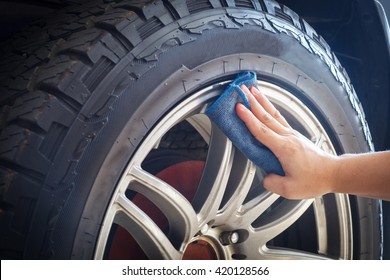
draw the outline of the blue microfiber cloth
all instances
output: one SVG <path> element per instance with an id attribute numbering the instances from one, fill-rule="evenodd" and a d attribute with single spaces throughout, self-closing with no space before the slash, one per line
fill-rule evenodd
<path id="1" fill-rule="evenodd" d="M 241 103 L 249 109 L 251 108 L 248 100 L 240 87 L 243 83 L 249 88 L 252 86 L 257 86 L 257 78 L 256 73 L 247 71 L 238 75 L 235 80 L 231 83 L 217 100 L 210 106 L 206 110 L 206 114 L 221 130 L 244 155 L 251 160 L 254 164 L 263 169 L 266 174 L 273 173 L 284 176 L 285 174 L 280 163 L 274 154 L 264 145 L 257 140 L 250 132 L 243 121 L 237 116 L 235 108 L 237 103 Z"/>

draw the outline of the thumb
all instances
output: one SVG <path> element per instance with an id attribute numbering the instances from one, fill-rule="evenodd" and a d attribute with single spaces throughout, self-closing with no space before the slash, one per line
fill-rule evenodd
<path id="1" fill-rule="evenodd" d="M 263 184 L 265 188 L 271 192 L 275 193 L 284 197 L 288 198 L 289 189 L 287 187 L 289 179 L 285 176 L 280 176 L 272 173 L 267 175 L 264 179 Z"/>

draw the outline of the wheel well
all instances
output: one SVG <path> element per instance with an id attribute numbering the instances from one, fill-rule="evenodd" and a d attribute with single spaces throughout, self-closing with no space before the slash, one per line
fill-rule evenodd
<path id="1" fill-rule="evenodd" d="M 390 87 L 389 54 L 382 24 L 374 1 L 340 0 L 319 0 L 315 1 L 307 0 L 298 1 L 292 0 L 280 0 L 279 2 L 289 7 L 306 20 L 328 43 L 348 73 L 365 111 L 367 120 L 370 126 L 374 144 L 377 150 L 390 149 L 390 131 L 389 127 L 390 111 Z"/>

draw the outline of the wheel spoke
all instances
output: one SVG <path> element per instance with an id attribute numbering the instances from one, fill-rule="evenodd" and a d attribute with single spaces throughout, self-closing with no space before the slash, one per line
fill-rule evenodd
<path id="1" fill-rule="evenodd" d="M 264 213 L 280 196 L 276 194 L 266 191 L 268 192 L 264 192 L 260 195 L 250 201 L 243 206 L 240 211 L 240 215 L 247 225 L 249 225 Z"/>
<path id="2" fill-rule="evenodd" d="M 216 220 L 216 224 L 235 222 L 231 219 L 235 219 L 237 217 L 237 213 L 241 207 L 248 194 L 251 189 L 252 185 L 256 172 L 256 168 L 252 162 L 247 159 L 240 153 L 236 152 L 235 154 L 234 163 L 227 186 L 225 194 L 226 198 L 226 202 L 223 206 L 218 213 Z"/>
<path id="3" fill-rule="evenodd" d="M 147 256 L 151 259 L 180 259 L 182 254 L 176 249 L 167 237 L 157 225 L 153 221 L 153 220 L 127 198 L 124 194 L 119 194 L 115 202 L 118 209 L 114 219 L 114 223 L 118 224 L 127 230 L 133 237 L 144 251 Z"/>
<path id="4" fill-rule="evenodd" d="M 248 231 L 249 236 L 244 243 L 240 244 L 240 251 L 244 251 L 247 259 L 288 259 L 290 258 L 305 259 L 306 257 L 310 259 L 315 257 L 310 255 L 305 256 L 305 253 L 287 249 L 271 249 L 267 247 L 266 243 L 283 232 L 301 217 L 301 216 L 311 204 L 313 200 L 293 201 L 287 201 L 289 200 L 283 202 L 268 213 L 265 213 L 263 217 L 261 216 L 249 226 Z M 247 221 L 253 219 L 255 210 L 260 208 L 260 205 L 264 204 L 264 208 L 271 203 L 275 199 L 275 195 L 268 195 L 264 203 L 257 204 L 247 212 L 243 214 L 243 220 Z M 250 217 L 245 217 L 246 213 Z"/>
<path id="5" fill-rule="evenodd" d="M 173 239 L 178 247 L 183 246 L 193 237 L 198 230 L 198 225 L 197 216 L 190 202 L 175 189 L 163 181 L 138 167 L 131 168 L 130 174 L 132 180 L 128 188 L 142 194 L 156 205 L 164 214 L 168 220 L 169 224 L 169 234 L 172 241 Z"/>
<path id="6" fill-rule="evenodd" d="M 245 259 L 254 260 L 262 259 L 263 260 L 318 260 L 333 259 L 329 257 L 324 255 L 322 255 L 308 252 L 296 250 L 288 248 L 271 248 L 265 245 L 256 246 L 255 243 L 246 242 L 244 245 L 240 244 L 236 245 L 229 245 L 229 250 L 239 252 L 243 252 L 240 254 L 245 256 Z"/>
<path id="7" fill-rule="evenodd" d="M 314 200 L 313 204 L 314 204 L 313 210 L 315 219 L 316 226 L 319 230 L 317 232 L 317 236 L 318 252 L 321 253 L 325 254 L 328 250 L 328 240 L 327 233 L 328 231 L 327 226 L 327 222 L 325 218 L 326 216 L 326 210 L 324 206 L 324 199 L 323 197 L 319 197 Z"/>
<path id="8" fill-rule="evenodd" d="M 269 248 L 265 246 L 264 246 L 260 248 L 259 252 L 261 255 L 261 259 L 278 260 L 321 260 L 330 259 L 330 258 L 322 255 L 306 252 L 295 250 L 284 248 Z"/>
<path id="9" fill-rule="evenodd" d="M 285 200 L 285 201 L 272 210 L 263 217 L 264 218 L 260 217 L 260 219 L 252 224 L 254 230 L 250 237 L 254 239 L 253 240 L 254 244 L 259 244 L 263 245 L 267 242 L 283 232 L 294 223 L 296 222 L 312 203 L 313 200 L 307 200 L 297 201 Z"/>
<path id="10" fill-rule="evenodd" d="M 201 226 L 215 218 L 219 207 L 226 189 L 229 176 L 232 166 L 234 154 L 233 146 L 230 140 L 217 128 L 213 126 L 213 131 L 209 147 L 209 152 L 199 186 L 193 201 L 194 208 L 198 211 L 198 218 L 200 226 Z"/>

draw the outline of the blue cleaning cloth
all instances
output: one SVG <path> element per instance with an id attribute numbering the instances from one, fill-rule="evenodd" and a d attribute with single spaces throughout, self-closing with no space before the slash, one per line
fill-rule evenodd
<path id="1" fill-rule="evenodd" d="M 285 174 L 280 163 L 274 154 L 264 145 L 257 140 L 250 132 L 243 121 L 237 116 L 235 108 L 237 103 L 241 103 L 249 109 L 251 108 L 248 100 L 240 87 L 243 83 L 249 88 L 257 85 L 257 78 L 256 73 L 247 71 L 238 75 L 234 81 L 229 85 L 218 99 L 206 109 L 206 114 L 221 130 L 244 155 L 251 160 L 254 164 L 263 169 L 266 174 L 273 173 L 284 176 Z"/>

